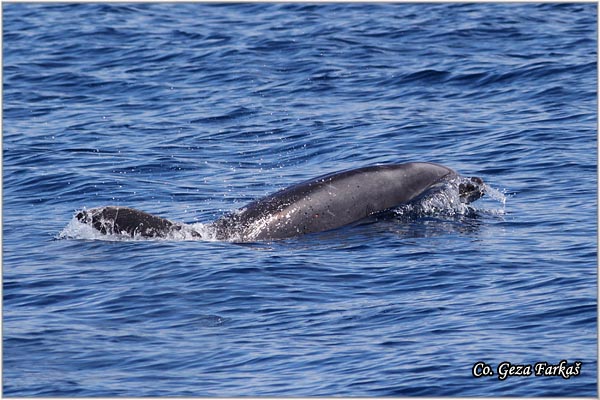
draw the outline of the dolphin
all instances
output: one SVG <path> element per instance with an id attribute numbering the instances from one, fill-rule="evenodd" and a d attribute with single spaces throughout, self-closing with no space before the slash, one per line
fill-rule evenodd
<path id="1" fill-rule="evenodd" d="M 217 239 L 245 242 L 281 239 L 339 228 L 373 215 L 384 212 L 404 204 L 416 201 L 450 180 L 459 180 L 459 195 L 461 202 L 470 203 L 482 197 L 485 191 L 482 178 L 463 178 L 455 171 L 442 165 L 426 162 L 411 162 L 402 164 L 377 165 L 331 173 L 292 186 L 252 202 L 238 210 L 225 215 L 209 225 Z M 118 206 L 107 206 L 77 212 L 76 217 L 79 221 L 92 226 L 103 234 L 119 234 L 133 237 L 164 238 L 183 230 L 189 231 L 194 238 L 203 236 L 186 224 L 172 221 L 131 208 Z"/>
<path id="2" fill-rule="evenodd" d="M 183 231 L 187 225 L 182 223 L 176 222 L 147 213 L 133 208 L 118 206 L 105 206 L 81 211 L 76 214 L 76 218 L 82 223 L 90 225 L 103 234 L 114 235 L 124 235 L 132 237 L 159 238 L 167 238 L 175 232 Z M 193 237 L 201 238 L 200 234 L 193 230 L 189 230 Z"/>

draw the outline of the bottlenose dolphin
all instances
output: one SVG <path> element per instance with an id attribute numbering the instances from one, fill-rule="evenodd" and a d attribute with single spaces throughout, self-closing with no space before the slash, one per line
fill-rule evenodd
<path id="1" fill-rule="evenodd" d="M 338 228 L 373 215 L 416 200 L 451 180 L 460 179 L 459 195 L 462 202 L 469 203 L 484 195 L 484 184 L 480 177 L 462 178 L 453 170 L 438 164 L 423 162 L 413 162 L 402 164 L 378 165 L 332 173 L 302 182 L 250 203 L 244 207 L 220 218 L 209 225 L 218 240 L 253 241 L 280 239 Z M 75 215 L 79 221 L 90 225 L 102 233 L 133 236 L 165 238 L 175 232 L 187 230 L 195 237 L 203 237 L 188 225 L 159 217 L 127 207 L 109 206 L 80 211 Z"/>

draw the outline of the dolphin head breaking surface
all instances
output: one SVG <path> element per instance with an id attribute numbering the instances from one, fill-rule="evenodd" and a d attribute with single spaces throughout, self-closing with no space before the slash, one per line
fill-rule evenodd
<path id="1" fill-rule="evenodd" d="M 472 177 L 465 182 L 461 182 L 459 185 L 459 195 L 462 202 L 467 204 L 477 200 L 482 197 L 485 193 L 485 188 L 484 183 L 482 179 L 478 177 Z"/>
<path id="2" fill-rule="evenodd" d="M 242 242 L 281 239 L 311 233 L 335 229 L 415 200 L 447 182 L 461 179 L 458 188 L 461 202 L 470 203 L 484 195 L 484 186 L 482 178 L 461 178 L 454 170 L 438 164 L 422 162 L 371 166 L 327 174 L 292 186 L 252 202 L 241 208 L 218 219 L 209 225 L 217 239 Z M 150 238 L 168 238 L 183 230 L 188 231 L 193 237 L 202 238 L 201 234 L 186 224 L 175 222 L 127 207 L 108 206 L 77 212 L 76 217 L 80 222 L 90 225 L 100 233 Z"/>

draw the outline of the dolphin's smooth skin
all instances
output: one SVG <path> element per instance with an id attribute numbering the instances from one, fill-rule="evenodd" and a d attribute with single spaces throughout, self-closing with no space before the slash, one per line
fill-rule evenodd
<path id="1" fill-rule="evenodd" d="M 338 228 L 418 199 L 445 182 L 460 177 L 454 170 L 438 164 L 423 162 L 371 166 L 328 174 L 295 185 L 250 203 L 241 209 L 220 218 L 211 224 L 217 239 L 243 242 L 281 239 Z M 81 211 L 75 216 L 79 221 L 89 224 L 102 233 L 134 236 L 164 238 L 188 225 L 161 218 L 132 208 L 110 206 Z M 474 177 L 469 179 L 463 178 L 459 186 L 459 194 L 462 202 L 469 203 L 484 195 L 484 185 L 481 178 Z M 200 233 L 190 230 L 195 237 L 203 237 Z"/>

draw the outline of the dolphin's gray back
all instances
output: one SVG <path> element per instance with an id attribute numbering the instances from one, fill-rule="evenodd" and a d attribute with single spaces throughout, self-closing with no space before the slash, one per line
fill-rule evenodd
<path id="1" fill-rule="evenodd" d="M 295 185 L 253 202 L 236 212 L 227 215 L 210 224 L 209 228 L 217 239 L 236 241 L 249 241 L 287 238 L 303 234 L 324 231 L 337 228 L 414 200 L 440 182 L 458 176 L 452 169 L 434 163 L 407 163 L 403 164 L 372 166 L 325 175 Z M 187 225 L 175 222 L 127 207 L 109 206 L 80 211 L 76 216 L 79 221 L 92 226 L 101 233 L 148 237 L 167 238 L 178 232 L 189 232 L 193 238 L 203 236 Z M 465 196 L 481 197 L 483 192 L 475 190 L 475 185 L 465 185 Z"/>
<path id="2" fill-rule="evenodd" d="M 325 175 L 290 187 L 249 204 L 237 212 L 226 216 L 214 222 L 218 236 L 225 238 L 238 235 L 245 240 L 259 240 L 292 237 L 297 235 L 334 229 L 359 220 L 375 213 L 383 211 L 411 201 L 421 195 L 440 180 L 456 176 L 454 171 L 442 165 L 421 162 L 412 163 L 372 166 Z"/>

